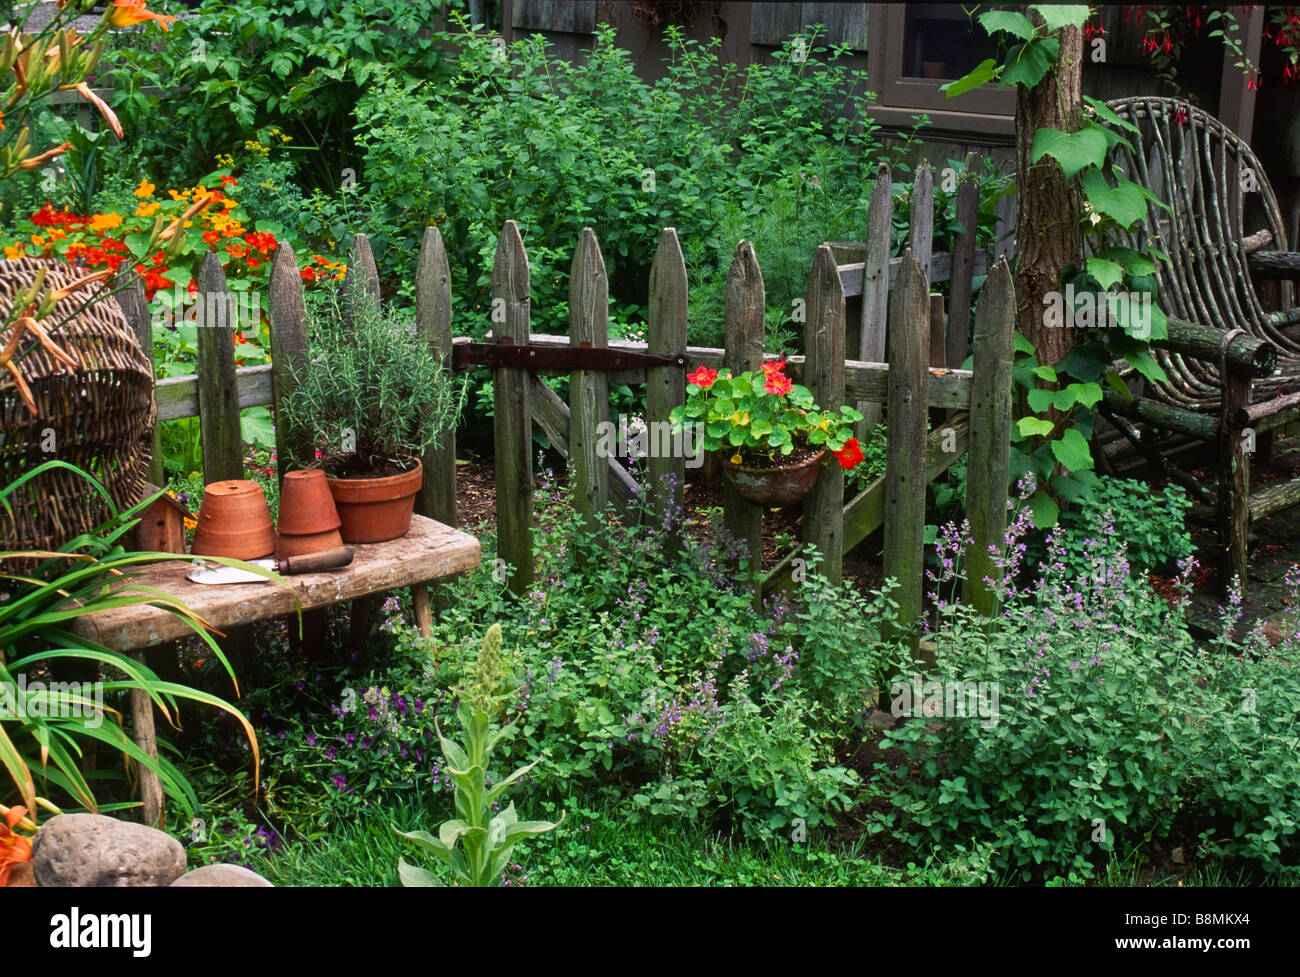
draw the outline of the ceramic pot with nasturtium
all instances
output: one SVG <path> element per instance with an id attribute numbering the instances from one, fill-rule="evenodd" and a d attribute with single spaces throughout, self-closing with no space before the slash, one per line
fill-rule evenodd
<path id="1" fill-rule="evenodd" d="M 705 450 L 717 452 L 726 478 L 747 501 L 771 508 L 795 503 L 811 490 L 828 452 L 847 471 L 865 460 L 860 444 L 853 435 L 853 424 L 861 419 L 861 413 L 846 405 L 834 411 L 819 409 L 807 387 L 794 383 L 785 373 L 786 359 L 765 362 L 760 369 L 735 375 L 701 366 L 688 375 L 687 403 L 674 409 L 670 416 L 676 432 L 688 425 L 698 425 L 697 441 Z"/>

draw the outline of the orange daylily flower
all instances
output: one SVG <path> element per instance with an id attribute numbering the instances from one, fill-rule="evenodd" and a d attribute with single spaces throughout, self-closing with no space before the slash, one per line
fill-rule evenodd
<path id="1" fill-rule="evenodd" d="M 5 815 L 5 824 L 0 827 L 0 886 L 6 886 L 12 868 L 19 863 L 30 861 L 32 852 L 30 839 L 18 834 L 13 830 L 16 824 L 24 819 L 28 810 L 21 805 L 10 808 Z"/>
<path id="2" fill-rule="evenodd" d="M 97 95 L 93 92 L 85 82 L 79 82 L 72 86 L 88 101 L 94 105 L 103 117 L 110 125 L 115 135 L 120 139 L 124 138 L 124 133 L 119 120 L 111 108 Z"/>
<path id="3" fill-rule="evenodd" d="M 146 0 L 115 0 L 110 16 L 110 23 L 115 27 L 125 27 L 148 21 L 153 21 L 157 23 L 165 30 L 169 30 L 169 24 L 175 22 L 175 17 L 168 15 L 162 15 L 149 11 L 146 6 Z"/>

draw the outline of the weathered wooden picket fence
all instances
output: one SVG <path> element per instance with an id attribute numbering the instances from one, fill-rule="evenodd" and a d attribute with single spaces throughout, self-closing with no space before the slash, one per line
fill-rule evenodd
<path id="1" fill-rule="evenodd" d="M 967 599 L 990 609 L 992 596 L 982 581 L 993 574 L 989 547 L 1000 550 L 1005 527 L 1015 298 L 1005 260 L 989 268 L 974 321 L 973 371 L 952 368 L 963 361 L 970 341 L 972 278 L 986 272 L 987 258 L 975 249 L 977 187 L 967 181 L 958 193 L 958 218 L 964 229 L 951 254 L 932 254 L 933 196 L 929 165 L 920 165 L 913 185 L 911 246 L 903 257 L 890 260 L 890 171 L 882 164 L 868 213 L 866 246 L 825 243 L 816 252 L 805 298 L 805 355 L 789 357 L 788 374 L 808 386 L 824 410 L 855 401 L 863 411 L 862 440 L 870 436 L 883 405 L 888 428 L 886 476 L 844 504 L 844 473 L 833 461 L 825 466 L 803 507 L 802 541 L 818 548 L 825 576 L 839 581 L 845 552 L 884 525 L 884 575 L 898 580 L 902 621 L 916 621 L 921 614 L 926 486 L 970 450 L 966 504 L 974 542 L 969 554 Z M 700 365 L 739 371 L 757 368 L 763 360 L 765 297 L 758 257 L 748 241 L 738 243 L 726 285 L 724 349 L 687 346 L 688 283 L 684 257 L 674 228 L 663 230 L 651 269 L 646 342 L 608 339 L 608 281 L 596 234 L 585 228 L 575 250 L 570 281 L 568 337 L 531 333 L 529 264 L 518 226 L 508 220 L 499 235 L 492 277 L 493 334 L 484 344 L 453 337 L 450 274 L 440 231 L 427 227 L 416 270 L 416 330 L 459 369 L 481 363 L 493 368 L 498 556 L 510 565 L 509 588 L 522 594 L 533 580 L 533 424 L 569 462 L 576 507 L 594 527 L 606 519 L 606 505 L 625 518 L 638 483 L 622 462 L 599 450 L 598 424 L 610 421 L 609 382 L 646 385 L 645 425 L 653 433 L 685 399 L 685 372 Z M 199 334 L 197 375 L 157 381 L 158 420 L 199 416 L 206 481 L 242 477 L 239 409 L 280 402 L 290 391 L 288 367 L 307 355 L 302 282 L 292 250 L 281 244 L 272 264 L 269 301 L 272 364 L 236 370 L 230 304 L 205 298 L 228 293 L 218 258 L 209 254 L 201 266 L 197 297 L 208 313 Z M 449 524 L 456 523 L 455 443 L 452 439 L 425 457 L 426 476 L 417 511 Z M 686 459 L 681 452 L 650 451 L 645 478 L 649 509 L 663 520 L 683 505 Z M 724 525 L 747 551 L 750 571 L 760 571 L 762 512 L 724 487 Z M 358 234 L 348 271 L 348 286 L 378 294 L 378 276 L 369 243 Z M 139 287 L 122 301 L 143 340 L 149 341 L 149 312 Z M 763 592 L 790 585 L 799 550 L 786 555 L 764 578 Z M 547 373 L 570 373 L 570 404 L 566 404 L 540 377 Z M 280 475 L 300 449 L 277 427 Z M 947 308 L 930 284 L 941 278 L 950 281 Z M 927 431 L 932 413 L 941 425 Z"/>

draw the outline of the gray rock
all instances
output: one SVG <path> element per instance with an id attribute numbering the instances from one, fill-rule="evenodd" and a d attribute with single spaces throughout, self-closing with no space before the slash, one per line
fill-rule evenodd
<path id="1" fill-rule="evenodd" d="M 193 870 L 186 873 L 170 884 L 175 887 L 273 887 L 272 883 L 256 873 L 241 866 L 230 864 L 210 864 Z"/>
<path id="2" fill-rule="evenodd" d="M 39 886 L 110 887 L 167 886 L 185 872 L 186 858 L 184 849 L 177 840 L 157 829 L 96 814 L 68 814 L 50 818 L 34 836 L 32 862 Z"/>

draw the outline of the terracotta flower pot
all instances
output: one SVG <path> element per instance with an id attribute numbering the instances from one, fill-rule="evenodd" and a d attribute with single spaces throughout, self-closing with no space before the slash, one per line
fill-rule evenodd
<path id="1" fill-rule="evenodd" d="M 776 508 L 790 505 L 806 496 L 816 482 L 826 449 L 822 449 L 815 454 L 804 459 L 782 467 L 756 468 L 734 463 L 722 452 L 721 459 L 724 476 L 742 498 L 753 504 L 769 508 Z"/>
<path id="2" fill-rule="evenodd" d="M 256 482 L 244 480 L 226 480 L 206 485 L 197 520 L 197 525 L 191 552 L 196 555 L 218 556 L 239 559 L 256 559 L 270 556 L 276 548 L 275 534 L 268 506 L 261 488 Z"/>
<path id="3" fill-rule="evenodd" d="M 417 460 L 412 468 L 396 475 L 373 478 L 328 478 L 328 484 L 341 520 L 341 534 L 344 543 L 370 543 L 387 541 L 401 537 L 409 530 L 416 496 L 422 485 L 423 465 Z"/>
<path id="4" fill-rule="evenodd" d="M 285 475 L 281 491 L 276 556 L 280 559 L 322 552 L 340 547 L 344 544 L 340 532 L 341 521 L 331 493 L 326 475 L 321 469 L 304 469 L 290 472 Z"/>

